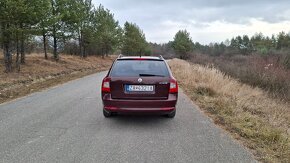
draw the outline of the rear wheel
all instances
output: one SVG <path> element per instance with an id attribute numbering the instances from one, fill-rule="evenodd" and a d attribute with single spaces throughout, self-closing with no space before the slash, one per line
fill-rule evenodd
<path id="1" fill-rule="evenodd" d="M 174 118 L 176 114 L 176 110 L 173 111 L 165 116 L 169 117 L 167 118 Z"/>
<path id="2" fill-rule="evenodd" d="M 103 108 L 103 113 L 104 117 L 106 117 L 107 118 L 112 116 L 112 113 L 111 112 L 104 109 Z"/>

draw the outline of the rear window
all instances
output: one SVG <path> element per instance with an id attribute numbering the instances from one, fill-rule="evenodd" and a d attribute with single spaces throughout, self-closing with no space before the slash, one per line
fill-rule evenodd
<path id="1" fill-rule="evenodd" d="M 169 75 L 168 69 L 165 62 L 164 61 L 150 60 L 118 60 L 114 65 L 111 71 L 110 76 L 115 77 L 131 77 L 150 76 L 157 76 L 168 77 Z"/>

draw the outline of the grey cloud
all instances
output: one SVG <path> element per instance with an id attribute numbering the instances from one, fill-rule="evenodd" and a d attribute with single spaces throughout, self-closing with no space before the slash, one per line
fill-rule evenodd
<path id="1" fill-rule="evenodd" d="M 245 25 L 249 25 L 251 18 L 262 20 L 269 23 L 278 23 L 283 21 L 290 20 L 286 13 L 290 13 L 290 0 L 93 0 L 96 5 L 102 4 L 113 12 L 121 24 L 127 21 L 136 23 L 145 31 L 153 31 L 157 33 L 156 31 L 162 22 L 170 21 L 173 22 L 178 22 L 182 24 L 187 24 L 196 28 L 202 29 L 212 22 L 219 21 L 236 24 Z"/>
<path id="2" fill-rule="evenodd" d="M 103 0 L 103 4 L 110 9 L 118 11 L 125 17 L 132 17 L 138 19 L 153 19 L 159 20 L 170 19 L 176 21 L 185 21 L 189 19 L 193 19 L 197 21 L 205 22 L 209 22 L 219 20 L 224 20 L 229 22 L 238 23 L 246 23 L 245 19 L 252 18 L 261 18 L 265 21 L 272 22 L 276 22 L 285 20 L 285 17 L 280 17 L 279 14 L 282 10 L 286 10 L 290 8 L 290 2 L 286 0 L 274 1 L 276 0 L 207 0 L 184 0 L 180 1 L 174 0 L 161 0 L 157 1 L 151 0 L 144 1 L 128 0 Z"/>

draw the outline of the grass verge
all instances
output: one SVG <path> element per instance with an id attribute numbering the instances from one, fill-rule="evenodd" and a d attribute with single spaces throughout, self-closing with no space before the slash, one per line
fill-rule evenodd
<path id="1" fill-rule="evenodd" d="M 290 61 L 290 54 L 289 59 L 285 56 L 281 55 L 271 55 L 267 56 L 255 55 L 246 56 L 242 55 L 228 56 L 213 56 L 196 54 L 190 60 L 192 63 L 204 65 L 212 65 L 223 72 L 230 76 L 239 80 L 243 83 L 248 84 L 252 86 L 261 88 L 273 97 L 285 100 L 290 102 L 290 67 L 283 64 L 288 60 Z"/>
<path id="2" fill-rule="evenodd" d="M 0 67 L 0 103 L 1 103 L 39 91 L 72 80 L 88 75 L 98 72 L 106 70 L 110 67 L 112 63 L 116 56 L 111 56 L 104 58 L 93 56 L 88 57 L 84 59 L 77 56 L 62 55 L 61 60 L 57 62 L 52 59 L 46 60 L 41 55 L 35 54 L 27 55 L 26 60 L 26 64 L 21 66 L 21 72 L 4 73 L 4 66 Z M 0 58 L 0 62 L 3 66 L 3 60 L 4 59 Z"/>
<path id="3" fill-rule="evenodd" d="M 235 138 L 240 140 L 246 147 L 248 147 L 257 159 L 263 162 L 290 162 L 290 106 L 289 104 L 270 97 L 265 91 L 242 83 L 226 75 L 217 69 L 195 64 L 191 64 L 183 60 L 173 59 L 169 63 L 174 75 L 177 79 L 187 95 L 194 101 L 213 119 L 216 124 L 220 125 L 231 133 Z"/>

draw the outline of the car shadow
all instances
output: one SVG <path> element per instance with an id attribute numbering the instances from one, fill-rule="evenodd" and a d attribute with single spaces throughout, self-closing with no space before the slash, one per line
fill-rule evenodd
<path id="1" fill-rule="evenodd" d="M 175 119 L 168 118 L 164 116 L 160 115 L 134 115 L 126 114 L 122 114 L 120 115 L 116 115 L 109 118 L 107 119 L 113 123 L 116 123 L 119 127 L 122 126 L 127 126 L 144 127 L 159 127 L 165 125 L 169 125 L 167 124 L 174 120 Z"/>

